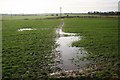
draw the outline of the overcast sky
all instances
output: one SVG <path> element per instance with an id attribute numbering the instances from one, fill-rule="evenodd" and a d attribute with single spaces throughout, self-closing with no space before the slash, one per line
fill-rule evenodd
<path id="1" fill-rule="evenodd" d="M 65 13 L 65 12 L 68 13 L 81 13 L 91 11 L 117 11 L 118 9 L 118 1 L 120 0 L 0 0 L 0 13 L 59 13 L 60 11 L 60 7 L 62 7 L 62 12 Z"/>

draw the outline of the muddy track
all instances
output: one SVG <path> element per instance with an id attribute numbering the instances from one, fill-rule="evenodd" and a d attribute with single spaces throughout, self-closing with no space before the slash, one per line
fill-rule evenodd
<path id="1" fill-rule="evenodd" d="M 72 43 L 72 42 L 76 41 L 81 40 L 80 36 L 78 36 L 74 33 L 66 33 L 62 31 L 64 26 L 64 20 L 61 20 L 61 22 L 59 28 L 56 29 L 57 38 L 56 41 L 56 45 L 58 45 L 56 49 L 55 50 L 55 64 L 54 66 L 55 72 L 50 74 L 49 76 L 54 77 L 76 77 L 80 75 L 78 74 L 83 74 L 83 73 L 88 71 L 85 68 L 84 70 L 84 66 L 90 63 L 90 62 L 85 60 L 85 61 L 79 59 L 86 56 L 87 52 L 87 51 L 84 50 L 84 48 L 75 47 L 75 45 L 73 48 Z"/>

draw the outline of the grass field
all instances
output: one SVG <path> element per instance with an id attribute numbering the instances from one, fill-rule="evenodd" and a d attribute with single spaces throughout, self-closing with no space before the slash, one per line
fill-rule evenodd
<path id="1" fill-rule="evenodd" d="M 23 20 L 34 19 L 39 19 L 50 18 L 55 17 L 50 15 L 50 13 L 48 16 L 44 15 L 38 15 L 34 16 L 36 15 L 26 16 L 18 15 L 20 16 L 16 15 L 18 16 L 13 16 L 7 15 L 9 16 L 3 16 L 3 20 L 21 20 L 25 19 Z"/>
<path id="2" fill-rule="evenodd" d="M 2 43 L 3 44 L 2 49 L 2 57 L 3 75 L 3 79 L 8 78 L 14 79 L 16 78 L 29 80 L 30 79 L 43 79 L 43 80 L 49 76 L 46 75 L 53 71 L 50 68 L 51 63 L 53 63 L 53 59 L 51 55 L 52 51 L 55 47 L 55 36 L 56 38 L 55 30 L 59 25 L 60 24 L 60 20 L 59 19 L 39 20 L 23 20 L 27 18 L 32 19 L 40 18 L 38 17 L 31 17 L 26 16 L 20 17 L 15 17 L 11 18 L 11 17 L 4 16 L 3 19 L 2 32 L 3 36 Z M 114 78 L 119 77 L 120 73 L 119 68 L 120 61 L 118 53 L 118 22 L 117 18 L 69 18 L 65 18 L 64 21 L 65 22 L 64 29 L 65 32 L 69 32 L 76 33 L 81 36 L 83 36 L 82 40 L 73 43 L 74 46 L 83 47 L 85 48 L 90 55 L 89 54 L 88 59 L 93 60 L 97 66 L 98 68 L 99 66 L 98 70 L 95 70 L 95 76 L 101 78 L 108 77 L 112 77 Z M 22 28 L 34 28 L 37 30 L 25 31 L 19 31 L 17 30 Z"/>
<path id="3" fill-rule="evenodd" d="M 83 39 L 77 42 L 74 42 L 73 44 L 74 46 L 83 47 L 87 50 L 88 53 L 90 53 L 89 58 L 90 59 L 92 59 L 100 69 L 96 71 L 96 76 L 100 78 L 109 77 L 118 77 L 120 74 L 120 72 L 118 66 L 120 63 L 120 61 L 118 51 L 118 19 L 116 18 L 85 18 L 74 18 L 72 19 L 65 19 L 65 24 L 64 31 L 67 32 L 78 33 L 78 35 L 83 36 Z"/>
<path id="4" fill-rule="evenodd" d="M 3 20 L 23 20 L 24 19 L 25 20 L 36 19 L 36 20 L 50 18 L 54 18 L 61 17 L 59 15 L 61 14 L 56 14 L 58 15 L 57 17 L 55 13 L 51 14 L 53 13 L 49 14 L 45 14 L 33 15 L 23 15 L 25 16 L 21 15 L 15 15 L 17 16 L 11 15 L 13 16 L 9 15 L 3 15 Z M 103 16 L 105 15 L 102 16 L 98 15 L 84 14 L 74 14 L 70 13 L 72 14 L 62 14 L 62 17 L 75 17 L 75 16 L 79 17 L 77 16 L 82 17 L 119 17 L 117 16 Z"/>
<path id="5" fill-rule="evenodd" d="M 17 78 L 22 79 L 38 79 L 47 77 L 47 75 L 50 71 L 51 72 L 49 64 L 50 64 L 53 62 L 51 57 L 52 49 L 54 49 L 55 37 L 55 27 L 58 27 L 59 23 L 60 23 L 59 20 L 6 20 L 8 21 L 3 21 L 3 42 L 2 55 L 3 55 L 2 59 L 3 63 L 2 62 L 3 70 L 3 79 L 6 78 L 13 79 Z M 21 28 L 35 28 L 38 30 L 24 31 L 19 31 L 17 30 Z"/>

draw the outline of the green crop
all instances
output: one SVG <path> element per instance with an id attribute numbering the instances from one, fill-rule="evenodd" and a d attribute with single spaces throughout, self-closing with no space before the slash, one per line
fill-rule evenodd
<path id="1" fill-rule="evenodd" d="M 2 75 L 3 79 L 25 79 L 27 80 L 32 79 L 41 80 L 41 79 L 45 80 L 49 77 L 48 74 L 52 72 L 51 66 L 50 65 L 54 63 L 52 54 L 55 47 L 55 39 L 56 37 L 55 30 L 59 25 L 61 21 L 58 19 L 52 19 L 38 20 L 36 19 L 38 18 L 42 18 L 39 16 L 11 16 L 3 16 L 2 35 Z M 95 66 L 96 64 L 98 68 L 99 69 L 95 70 L 95 77 L 102 78 L 115 78 L 119 77 L 120 71 L 119 67 L 120 61 L 118 51 L 118 22 L 117 18 L 105 18 L 101 17 L 103 18 L 65 18 L 64 20 L 65 24 L 63 28 L 65 32 L 77 33 L 78 36 L 82 36 L 80 41 L 75 42 L 74 41 L 73 46 L 82 47 L 84 47 L 86 51 L 87 51 L 89 55 L 88 55 L 87 59 L 92 60 Z M 37 30 L 25 31 L 18 31 L 18 30 L 24 28 L 32 28 Z M 31 20 L 35 19 L 37 20 Z"/>
<path id="2" fill-rule="evenodd" d="M 65 24 L 64 31 L 67 32 L 77 33 L 80 36 L 82 36 L 82 40 L 78 41 L 79 42 L 74 42 L 73 45 L 79 47 L 84 47 L 90 55 L 88 57 L 92 60 L 98 65 L 99 63 L 99 66 L 97 67 L 103 66 L 101 71 L 98 70 L 98 74 L 96 74 L 97 77 L 101 77 L 101 78 L 105 76 L 106 77 L 118 77 L 120 72 L 118 66 L 118 65 L 120 61 L 118 51 L 118 19 L 116 18 L 75 18 L 71 19 L 65 19 Z M 103 75 L 98 75 L 101 73 Z M 107 71 L 108 73 L 105 72 Z"/>
<path id="3" fill-rule="evenodd" d="M 59 26 L 60 20 L 4 20 L 3 23 L 3 33 L 2 46 L 3 44 L 2 53 L 2 57 L 3 75 L 2 73 L 3 79 L 7 78 L 12 79 L 32 79 L 36 79 L 47 78 L 47 75 L 51 72 L 52 72 L 50 68 L 49 64 L 53 63 L 53 60 L 51 56 L 52 52 L 53 48 L 54 50 L 55 38 L 55 28 Z M 34 28 L 37 30 L 25 31 L 19 31 L 17 30 L 22 28 Z"/>

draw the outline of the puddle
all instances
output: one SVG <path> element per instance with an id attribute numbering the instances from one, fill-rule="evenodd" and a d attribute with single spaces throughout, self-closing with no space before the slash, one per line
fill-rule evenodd
<path id="1" fill-rule="evenodd" d="M 76 70 L 81 68 L 85 66 L 85 65 L 90 63 L 89 61 L 83 60 L 85 61 L 81 60 L 79 60 L 87 55 L 87 51 L 84 50 L 84 48 L 76 47 L 72 47 L 72 42 L 81 40 L 81 37 L 76 35 L 75 33 L 66 33 L 62 31 L 63 25 L 64 27 L 64 23 L 62 20 L 61 25 L 61 27 L 56 30 L 57 35 L 59 35 L 57 39 L 56 40 L 56 44 L 58 45 L 56 49 L 56 54 L 55 54 L 56 56 L 55 61 L 55 65 L 58 69 L 59 68 L 64 71 L 71 70 Z"/>
<path id="2" fill-rule="evenodd" d="M 18 31 L 26 31 L 35 30 L 37 29 L 27 28 L 20 28 L 22 29 L 18 29 Z"/>

